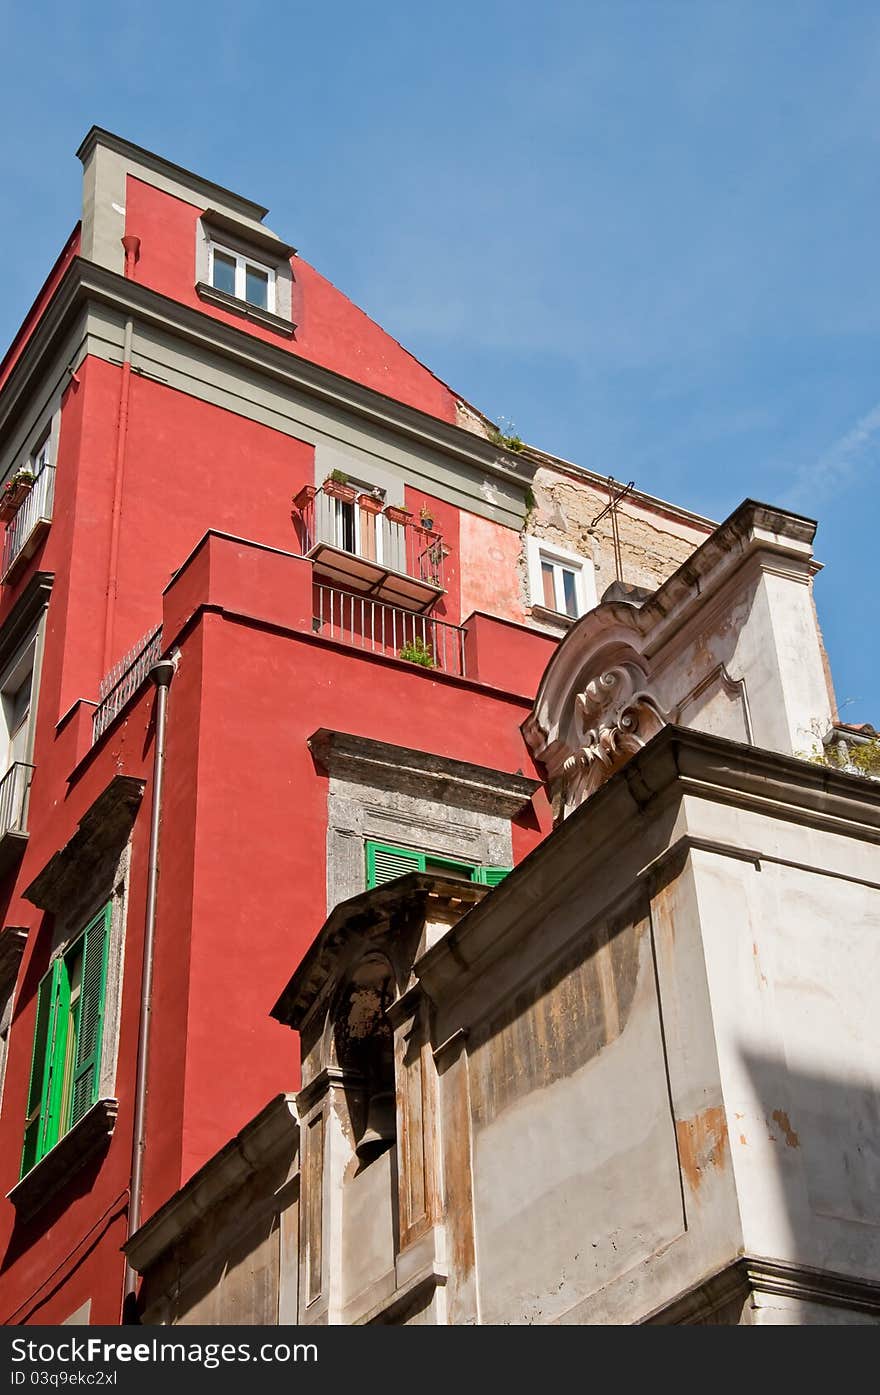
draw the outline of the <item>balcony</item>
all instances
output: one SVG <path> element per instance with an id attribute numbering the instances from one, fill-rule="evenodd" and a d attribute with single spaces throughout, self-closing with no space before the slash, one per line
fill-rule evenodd
<path id="1" fill-rule="evenodd" d="M 422 667 L 461 677 L 465 677 L 465 646 L 466 632 L 463 628 L 405 608 L 392 606 L 361 595 L 317 583 L 314 587 L 314 607 L 313 630 L 324 638 L 387 657 L 408 659 Z"/>
<path id="2" fill-rule="evenodd" d="M 15 509 L 7 515 L 0 574 L 3 584 L 11 583 L 20 569 L 36 549 L 51 524 L 53 505 L 55 468 L 45 463 L 26 490 L 22 489 L 20 501 L 16 503 L 16 494 L 7 495 L 5 507 Z"/>
<path id="3" fill-rule="evenodd" d="M 306 486 L 294 497 L 294 520 L 303 554 L 313 560 L 315 574 L 371 598 L 418 612 L 426 612 L 444 592 L 443 571 L 446 553 L 440 533 L 414 525 L 407 510 L 385 505 L 373 495 L 327 481 L 320 487 Z"/>
<path id="4" fill-rule="evenodd" d="M 26 825 L 27 799 L 34 767 L 24 762 L 14 762 L 0 780 L 0 875 L 6 872 L 26 844 L 28 836 Z"/>
<path id="5" fill-rule="evenodd" d="M 103 679 L 100 685 L 98 705 L 94 713 L 92 739 L 94 744 L 139 690 L 146 679 L 150 669 L 160 659 L 162 652 L 162 626 L 151 631 L 120 660 Z"/>

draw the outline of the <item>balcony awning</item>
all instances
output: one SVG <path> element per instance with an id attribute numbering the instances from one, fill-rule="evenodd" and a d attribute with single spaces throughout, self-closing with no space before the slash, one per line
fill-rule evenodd
<path id="1" fill-rule="evenodd" d="M 444 588 L 433 581 L 395 571 L 376 561 L 344 550 L 326 542 L 319 541 L 312 546 L 306 555 L 313 560 L 315 574 L 327 578 L 331 583 L 342 585 L 379 601 L 413 610 L 427 611 L 444 592 Z"/>

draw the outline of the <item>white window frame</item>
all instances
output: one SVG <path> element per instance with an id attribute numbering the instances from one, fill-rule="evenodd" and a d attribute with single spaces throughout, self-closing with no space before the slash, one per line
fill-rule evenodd
<path id="1" fill-rule="evenodd" d="M 0 1112 L 2 1112 L 3 1096 L 10 1041 L 10 1034 L 14 1004 L 17 978 L 17 973 L 8 984 L 6 990 L 0 993 Z"/>
<path id="2" fill-rule="evenodd" d="M 526 538 L 530 600 L 532 609 L 548 616 L 572 623 L 598 604 L 593 561 L 579 553 L 564 549 L 535 536 L 529 534 Z M 558 572 L 554 571 L 554 590 L 558 607 L 551 609 L 547 607 L 544 598 L 542 565 L 545 561 L 555 568 L 564 568 L 574 573 L 577 616 L 571 617 L 564 608 L 558 608 L 561 600 L 564 604 Z"/>
<path id="3" fill-rule="evenodd" d="M 337 546 L 344 551 L 344 511 L 347 506 L 353 509 L 354 555 L 363 558 L 362 521 L 362 513 L 358 501 L 363 494 L 372 497 L 381 496 L 384 502 L 385 491 L 366 483 L 350 479 L 349 482 L 358 492 L 353 504 L 347 505 L 342 500 L 334 499 L 334 534 Z M 375 515 L 376 556 L 365 560 L 374 561 L 378 564 L 384 564 L 385 542 L 385 519 L 383 514 Z"/>
<path id="4" fill-rule="evenodd" d="M 253 257 L 244 254 L 214 240 L 210 240 L 208 246 L 208 283 L 213 290 L 218 290 L 214 283 L 214 252 L 219 252 L 235 261 L 235 298 L 258 311 L 263 310 L 274 315 L 276 299 L 275 291 L 276 275 L 275 269 Z M 267 275 L 267 306 L 255 305 L 246 299 L 246 271 L 249 266 Z"/>

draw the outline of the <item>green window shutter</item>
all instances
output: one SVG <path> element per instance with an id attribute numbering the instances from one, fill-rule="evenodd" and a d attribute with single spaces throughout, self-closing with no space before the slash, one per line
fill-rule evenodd
<path id="1" fill-rule="evenodd" d="M 512 868 L 502 867 L 480 867 L 475 869 L 473 879 L 477 883 L 491 887 L 497 886 L 512 870 Z"/>
<path id="2" fill-rule="evenodd" d="M 32 1168 L 41 1155 L 42 1134 L 46 1115 L 46 1099 L 49 1071 L 49 1054 L 50 1031 L 55 983 L 60 967 L 60 962 L 56 960 L 42 979 L 38 987 L 36 1021 L 32 1051 L 32 1059 L 28 1092 L 26 1120 L 20 1173 L 22 1177 Z"/>
<path id="3" fill-rule="evenodd" d="M 64 1072 L 70 1011 L 70 981 L 65 960 L 59 957 L 55 962 L 50 1023 L 47 1045 L 47 1068 L 43 1107 L 43 1124 L 38 1155 L 38 1159 L 50 1150 L 64 1131 L 65 1126 L 61 1118 L 64 1084 Z"/>
<path id="4" fill-rule="evenodd" d="M 84 936 L 81 989 L 76 1011 L 73 1077 L 70 1117 L 67 1127 L 72 1127 L 95 1102 L 98 1096 L 104 1016 L 111 907 L 109 903 L 87 927 Z"/>
<path id="5" fill-rule="evenodd" d="M 425 854 L 423 853 L 382 844 L 377 842 L 367 841 L 366 846 L 367 880 L 367 889 L 373 889 L 408 873 L 425 869 Z"/>

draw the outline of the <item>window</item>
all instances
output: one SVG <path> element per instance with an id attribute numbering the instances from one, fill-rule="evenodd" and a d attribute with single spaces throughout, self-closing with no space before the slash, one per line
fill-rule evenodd
<path id="1" fill-rule="evenodd" d="M 414 871 L 421 871 L 449 878 L 495 887 L 513 869 L 502 867 L 485 867 L 459 860 L 449 859 L 426 852 L 387 845 L 368 839 L 366 846 L 367 889 L 372 889 Z"/>
<path id="2" fill-rule="evenodd" d="M 67 949 L 55 959 L 38 987 L 36 1019 L 21 1168 L 22 1178 L 85 1114 L 98 1099 L 101 1064 L 111 909 L 109 902 L 91 921 Z"/>
<path id="3" fill-rule="evenodd" d="M 529 535 L 526 540 L 532 610 L 548 613 L 548 617 L 564 617 L 574 621 L 597 604 L 593 565 L 591 560 L 579 554 L 562 549 L 535 537 Z"/>
<path id="4" fill-rule="evenodd" d="M 50 462 L 51 429 L 47 428 L 42 437 L 31 453 L 29 459 L 29 464 L 34 476 L 38 476 Z"/>
<path id="5" fill-rule="evenodd" d="M 212 242 L 209 248 L 209 282 L 213 288 L 263 310 L 274 313 L 275 307 L 275 271 L 250 259 L 244 255 Z"/>
<path id="6" fill-rule="evenodd" d="M 349 478 L 347 482 L 357 490 L 357 499 L 351 503 L 338 499 L 331 499 L 333 536 L 334 544 L 343 550 L 368 560 L 383 562 L 384 518 L 359 504 L 362 496 L 369 500 L 384 500 L 384 492 L 367 484 Z"/>
<path id="7" fill-rule="evenodd" d="M 0 679 L 0 838 L 8 829 L 22 829 L 24 825 L 25 801 L 30 782 L 33 741 L 34 678 L 37 644 L 35 636 Z"/>
<path id="8" fill-rule="evenodd" d="M 545 607 L 576 619 L 578 614 L 577 581 L 577 573 L 574 568 L 542 556 L 541 561 L 543 600 Z"/>

